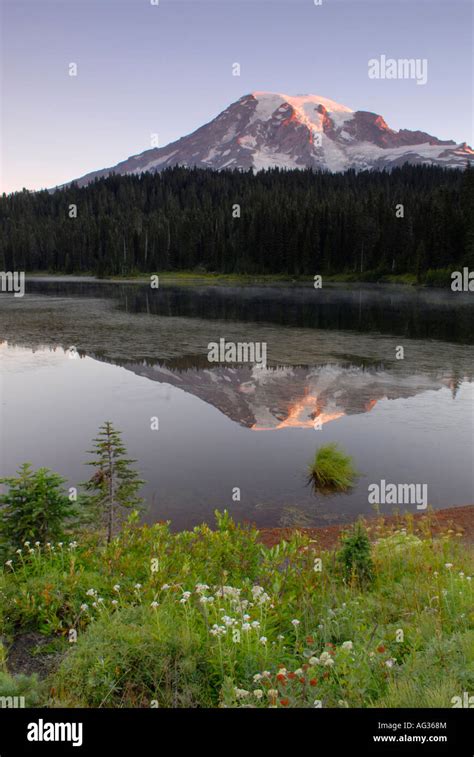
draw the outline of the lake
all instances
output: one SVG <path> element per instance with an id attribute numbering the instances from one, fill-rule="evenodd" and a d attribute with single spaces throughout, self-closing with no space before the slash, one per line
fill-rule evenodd
<path id="1" fill-rule="evenodd" d="M 100 424 L 109 419 L 119 430 L 146 484 L 143 491 L 148 503 L 146 521 L 169 519 L 175 529 L 213 521 L 213 510 L 227 508 L 236 519 L 254 522 L 258 527 L 324 525 L 352 521 L 359 513 L 371 514 L 367 486 L 375 482 L 427 484 L 429 504 L 434 508 L 474 503 L 473 294 L 380 285 L 328 285 L 319 290 L 304 286 L 226 287 L 161 286 L 157 291 L 144 284 L 101 282 L 90 279 L 27 278 L 26 294 L 22 299 L 0 293 L 0 474 L 11 476 L 23 461 L 57 470 L 75 487 L 90 475 L 87 452 Z M 307 468 L 320 444 L 336 441 L 352 458 L 361 476 L 351 493 L 317 497 L 307 485 Z M 208 362 L 208 344 L 223 339 L 236 342 L 266 342 L 267 367 Z M 153 417 L 158 419 L 159 430 L 151 430 Z M 240 501 L 232 497 L 235 487 L 240 488 Z M 394 506 L 385 504 L 380 511 L 390 513 Z M 417 513 L 415 504 L 404 508 Z"/>

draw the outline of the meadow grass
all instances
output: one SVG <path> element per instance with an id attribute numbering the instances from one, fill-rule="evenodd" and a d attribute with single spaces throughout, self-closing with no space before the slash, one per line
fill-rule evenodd
<path id="1" fill-rule="evenodd" d="M 37 679 L 7 675 L 4 659 L 0 692 L 23 692 L 27 706 L 38 705 L 76 707 L 375 707 L 451 707 L 453 698 L 474 690 L 474 603 L 471 577 L 474 565 L 472 550 L 451 532 L 432 539 L 428 514 L 425 519 L 425 538 L 414 535 L 410 517 L 398 529 L 372 520 L 370 554 L 360 550 L 363 525 L 349 531 L 337 551 L 324 551 L 310 537 L 299 532 L 271 549 L 260 544 L 256 529 L 239 526 L 226 513 L 218 514 L 215 531 L 205 525 L 180 533 L 172 533 L 167 524 L 141 526 L 131 520 L 108 546 L 92 534 L 84 534 L 75 541 L 44 546 L 26 543 L 0 573 L 0 629 L 7 666 L 10 642 L 25 633 L 39 631 L 53 639 L 47 649 L 58 648 L 57 665 L 39 687 Z M 370 563 L 370 582 L 352 581 L 346 572 L 347 550 L 352 543 L 359 561 Z M 77 641 L 70 642 L 71 629 L 77 632 Z"/>

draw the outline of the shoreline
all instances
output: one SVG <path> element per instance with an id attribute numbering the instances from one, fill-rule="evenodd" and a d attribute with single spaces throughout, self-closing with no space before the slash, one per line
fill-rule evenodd
<path id="1" fill-rule="evenodd" d="M 377 530 L 383 527 L 391 527 L 395 530 L 401 526 L 406 528 L 408 522 L 413 521 L 413 532 L 417 535 L 429 535 L 433 537 L 439 536 L 451 531 L 469 545 L 474 545 L 474 504 L 444 508 L 440 510 L 431 510 L 421 513 L 407 513 L 395 515 L 373 515 L 362 518 L 368 529 L 371 540 L 375 540 L 377 536 Z M 294 528 L 296 527 L 279 527 L 258 529 L 258 540 L 267 547 L 272 547 L 284 540 L 288 540 L 295 532 L 301 532 L 316 540 L 318 546 L 325 550 L 330 550 L 337 546 L 341 534 L 357 521 L 357 519 L 349 523 L 337 524 L 329 526 Z"/>
<path id="2" fill-rule="evenodd" d="M 26 273 L 26 278 L 35 281 L 44 281 L 115 284 L 149 284 L 151 276 L 157 275 L 161 286 L 210 286 L 233 287 L 272 286 L 313 288 L 315 278 L 311 276 L 302 276 L 294 277 L 283 274 L 254 275 L 240 274 L 200 273 L 187 271 L 179 272 L 161 272 L 123 276 L 115 276 L 100 278 L 91 273 L 77 274 L 34 272 Z M 322 274 L 323 283 L 332 286 L 344 285 L 351 286 L 355 285 L 389 287 L 401 287 L 405 289 L 437 289 L 446 290 L 450 287 L 435 287 L 417 283 L 415 276 L 411 274 L 389 275 L 376 279 L 360 277 L 355 274 Z"/>

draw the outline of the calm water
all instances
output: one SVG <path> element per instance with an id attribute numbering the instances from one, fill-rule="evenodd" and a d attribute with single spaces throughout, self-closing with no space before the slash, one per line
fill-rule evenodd
<path id="1" fill-rule="evenodd" d="M 226 508 L 237 518 L 251 520 L 260 526 L 325 524 L 350 520 L 358 513 L 369 513 L 367 486 L 384 478 L 389 483 L 427 483 L 430 503 L 434 508 L 474 502 L 472 462 L 474 448 L 473 297 L 468 294 L 370 286 L 313 288 L 263 288 L 163 287 L 156 291 L 141 285 L 30 279 L 24 299 L 0 294 L 0 473 L 10 476 L 23 460 L 56 469 L 74 486 L 90 475 L 86 452 L 102 421 L 111 420 L 122 431 L 131 456 L 137 458 L 149 507 L 146 520 L 171 519 L 176 529 L 212 519 L 214 510 Z M 329 441 L 337 441 L 353 458 L 362 476 L 351 494 L 317 498 L 306 485 L 306 468 L 319 446 Z M 221 338 L 237 342 L 267 342 L 268 369 L 209 364 L 206 345 Z M 150 418 L 159 417 L 159 431 L 151 431 Z M 234 486 L 241 488 L 241 501 L 231 499 Z M 404 347 L 404 360 L 395 359 L 398 346 Z M 79 351 L 76 360 L 69 357 L 71 345 Z M 322 430 L 313 429 L 316 417 L 321 420 Z"/>

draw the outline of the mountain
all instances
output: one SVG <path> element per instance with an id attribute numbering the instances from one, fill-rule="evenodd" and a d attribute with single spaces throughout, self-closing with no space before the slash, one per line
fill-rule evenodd
<path id="1" fill-rule="evenodd" d="M 256 171 L 273 167 L 288 169 L 312 168 L 338 172 L 352 168 L 358 171 L 389 169 L 407 162 L 433 164 L 454 168 L 461 168 L 474 159 L 474 151 L 465 143 L 457 144 L 451 140 L 441 140 L 422 131 L 392 130 L 381 116 L 370 112 L 353 110 L 326 98 L 315 95 L 291 96 L 266 92 L 255 92 L 243 96 L 211 121 L 190 134 L 162 148 L 151 149 L 129 158 L 112 167 L 89 173 L 78 180 L 78 185 L 85 185 L 95 179 L 114 173 L 123 174 L 160 171 L 167 167 L 178 165 L 219 170 L 224 168 Z"/>

